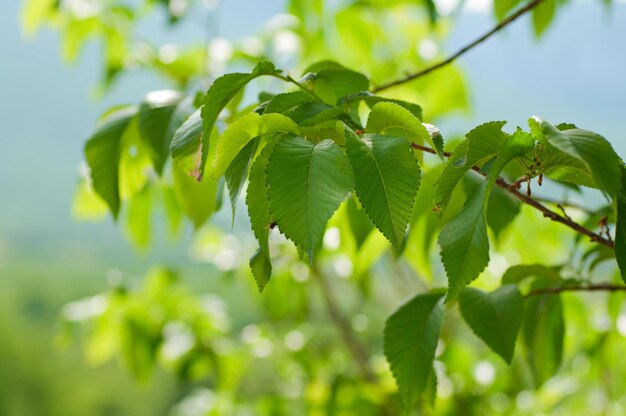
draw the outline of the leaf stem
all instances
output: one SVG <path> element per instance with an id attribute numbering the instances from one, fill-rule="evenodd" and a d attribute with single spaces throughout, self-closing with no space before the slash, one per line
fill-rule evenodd
<path id="1" fill-rule="evenodd" d="M 533 207 L 543 213 L 543 216 L 568 227 L 581 234 L 588 236 L 592 241 L 603 245 L 614 250 L 614 243 L 608 239 L 588 229 L 577 223 L 570 218 L 561 215 L 551 210 L 537 200 L 532 197 L 522 193 L 517 189 L 499 176 L 496 182 L 497 186 L 507 191 L 522 202 Z M 428 153 L 436 154 L 435 150 L 426 146 L 411 143 L 412 148 Z M 478 166 L 473 166 L 472 169 L 485 177 Z M 449 157 L 453 155 L 449 152 L 444 152 L 444 156 Z"/>
<path id="2" fill-rule="evenodd" d="M 452 55 L 442 61 L 411 74 L 407 75 L 403 78 L 380 85 L 377 87 L 373 88 L 372 92 L 376 93 L 411 81 L 426 75 L 451 63 L 464 54 L 480 44 L 526 13 L 530 11 L 544 0 L 534 0 L 517 10 L 517 11 L 504 19 L 489 31 L 477 39 L 462 48 Z"/>

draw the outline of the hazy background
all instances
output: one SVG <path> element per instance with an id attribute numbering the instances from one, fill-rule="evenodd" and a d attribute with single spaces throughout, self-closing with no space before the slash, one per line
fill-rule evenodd
<path id="1" fill-rule="evenodd" d="M 177 399 L 177 387 L 171 378 L 160 374 L 150 386 L 139 387 L 115 364 L 96 369 L 85 367 L 77 349 L 59 353 L 52 345 L 55 319 L 63 303 L 104 289 L 106 272 L 115 267 L 131 274 L 141 274 L 153 262 L 182 266 L 185 262 L 185 246 L 172 246 L 138 258 L 111 219 L 98 224 L 77 223 L 71 218 L 70 207 L 84 141 L 99 114 L 110 105 L 137 101 L 149 90 L 169 87 L 165 80 L 144 71 L 126 75 L 102 98 L 95 99 L 95 86 L 101 75 L 98 45 L 89 45 L 76 65 L 67 66 L 60 58 L 57 34 L 45 29 L 35 39 L 25 40 L 19 26 L 19 0 L 0 1 L 0 415 L 159 414 Z M 529 19 L 523 19 L 459 60 L 468 78 L 473 113 L 443 123 L 443 133 L 461 133 L 480 122 L 503 119 L 521 125 L 534 113 L 554 122 L 569 121 L 598 132 L 610 139 L 620 154 L 626 154 L 626 45 L 626 4 L 616 4 L 608 11 L 600 1 L 575 3 L 564 7 L 540 43 L 532 37 Z M 154 18 L 140 29 L 145 37 L 167 40 L 191 40 L 216 35 L 232 38 L 254 33 L 267 18 L 282 10 L 283 0 L 223 0 L 219 13 L 220 27 L 202 28 L 202 22 L 172 32 L 163 30 L 164 19 Z M 445 48 L 450 52 L 481 34 L 495 23 L 490 14 L 473 11 L 462 14 Z"/>

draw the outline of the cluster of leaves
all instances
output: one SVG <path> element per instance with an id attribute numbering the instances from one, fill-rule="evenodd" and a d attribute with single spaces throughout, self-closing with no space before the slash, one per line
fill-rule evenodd
<path id="1" fill-rule="evenodd" d="M 264 60 L 248 73 L 231 73 L 217 79 L 206 93 L 186 97 L 168 92 L 148 97 L 139 107 L 118 108 L 107 114 L 84 148 L 94 190 L 117 217 L 123 200 L 146 185 L 145 179 L 137 183 L 130 179 L 133 170 L 150 168 L 158 176 L 171 173 L 179 208 L 198 226 L 205 222 L 220 204 L 222 182 L 227 186 L 234 214 L 240 194 L 244 192 L 251 226 L 259 246 L 249 265 L 261 292 L 273 274 L 269 241 L 270 233 L 279 231 L 296 245 L 300 257 L 313 267 L 329 220 L 342 204 L 351 201 L 385 237 L 398 257 L 407 247 L 407 239 L 416 210 L 435 209 L 441 219 L 438 246 L 449 284 L 445 288 L 417 295 L 390 316 L 385 331 L 385 352 L 406 405 L 411 408 L 434 376 L 432 367 L 444 312 L 444 303 L 459 302 L 463 317 L 476 334 L 508 363 L 512 360 L 518 333 L 523 328 L 529 363 L 539 385 L 557 370 L 562 352 L 564 325 L 559 295 L 543 291 L 578 283 L 561 278 L 559 272 L 543 266 L 519 266 L 504 274 L 501 288 L 489 293 L 467 287 L 487 268 L 490 252 L 489 226 L 496 233 L 513 220 L 520 208 L 497 193 L 521 195 L 507 179 L 552 179 L 557 186 L 596 188 L 614 201 L 614 210 L 603 225 L 616 223 L 615 243 L 618 265 L 624 270 L 626 194 L 623 190 L 623 163 L 604 137 L 569 124 L 553 125 L 536 117 L 529 120 L 529 131 L 503 132 L 504 122 L 488 122 L 475 128 L 449 153 L 438 128 L 422 122 L 422 109 L 416 104 L 371 94 L 368 77 L 328 60 L 309 66 L 299 82 Z M 260 93 L 259 101 L 235 115 L 227 114 L 240 99 L 245 86 L 258 77 L 273 77 L 294 85 L 296 90 L 276 94 Z M 444 166 L 428 181 L 430 200 L 418 200 L 425 151 L 438 155 Z M 601 254 L 593 247 L 587 255 L 598 254 L 598 262 L 615 257 L 610 240 Z M 463 182 L 474 183 L 463 205 L 454 202 Z M 129 157 L 142 160 L 139 165 L 125 162 Z M 226 123 L 218 129 L 220 114 Z"/>

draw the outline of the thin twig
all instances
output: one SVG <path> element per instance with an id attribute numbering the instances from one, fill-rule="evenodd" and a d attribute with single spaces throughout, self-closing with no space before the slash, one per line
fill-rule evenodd
<path id="1" fill-rule="evenodd" d="M 462 48 L 454 54 L 444 60 L 423 69 L 415 73 L 410 74 L 400 79 L 383 84 L 373 88 L 372 92 L 379 92 L 395 86 L 403 84 L 428 74 L 451 63 L 464 54 L 489 38 L 520 17 L 534 8 L 544 0 L 533 0 L 499 23 L 487 33 Z"/>
<path id="2" fill-rule="evenodd" d="M 618 285 L 606 283 L 599 284 L 592 284 L 577 286 L 571 286 L 553 287 L 533 290 L 524 296 L 529 297 L 543 295 L 559 294 L 563 292 L 574 291 L 607 291 L 609 292 L 626 291 L 626 286 L 622 285 Z"/>
<path id="3" fill-rule="evenodd" d="M 312 271 L 313 276 L 318 282 L 329 314 L 333 322 L 339 331 L 344 343 L 355 359 L 363 378 L 372 383 L 377 381 L 377 377 L 370 368 L 368 362 L 368 355 L 367 350 L 364 346 L 355 336 L 352 327 L 341 311 L 329 285 L 324 276 L 314 267 Z"/>
<path id="4" fill-rule="evenodd" d="M 507 191 L 522 202 L 533 207 L 543 213 L 543 216 L 567 226 L 577 232 L 587 236 L 593 241 L 603 245 L 614 250 L 614 243 L 608 239 L 582 226 L 571 219 L 563 216 L 551 210 L 532 197 L 522 193 L 499 176 L 496 182 L 497 186 Z M 419 145 L 415 143 L 411 143 L 411 147 L 418 150 L 432 154 L 436 154 L 435 150 L 426 146 Z M 478 166 L 473 166 L 471 169 L 485 176 Z M 446 151 L 443 156 L 448 157 L 453 155 Z"/>

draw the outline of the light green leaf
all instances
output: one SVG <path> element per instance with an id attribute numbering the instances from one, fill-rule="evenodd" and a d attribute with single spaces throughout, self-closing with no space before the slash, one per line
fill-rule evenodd
<path id="1" fill-rule="evenodd" d="M 260 115 L 254 112 L 245 115 L 230 125 L 228 129 L 219 138 L 215 145 L 215 157 L 212 164 L 212 177 L 217 178 L 223 175 L 229 166 L 244 147 L 255 138 L 265 134 L 276 133 L 288 133 L 299 134 L 298 126 L 289 118 L 281 114 L 266 114 Z"/>
<path id="2" fill-rule="evenodd" d="M 259 244 L 259 248 L 250 260 L 250 266 L 260 291 L 263 291 L 271 276 L 272 267 L 271 264 L 268 240 L 272 218 L 270 212 L 270 207 L 266 182 L 266 170 L 273 147 L 272 145 L 267 145 L 255 160 L 250 169 L 249 182 L 247 190 L 246 200 L 251 226 L 254 234 Z"/>
<path id="3" fill-rule="evenodd" d="M 205 97 L 201 112 L 203 123 L 203 135 L 176 135 L 171 144 L 171 150 L 174 160 L 190 175 L 198 179 L 202 177 L 207 156 L 208 138 L 220 113 L 234 96 L 252 80 L 263 75 L 273 75 L 277 73 L 274 65 L 266 61 L 262 61 L 249 73 L 235 73 L 227 74 L 217 79 L 209 89 Z"/>
<path id="4" fill-rule="evenodd" d="M 121 200 L 123 201 L 144 189 L 150 178 L 150 174 L 153 170 L 153 164 L 148 151 L 140 135 L 138 124 L 138 117 L 134 117 L 126 128 L 122 136 L 120 146 L 119 169 L 119 192 Z"/>
<path id="5" fill-rule="evenodd" d="M 435 202 L 439 209 L 440 216 L 443 214 L 455 188 L 463 176 L 474 166 L 483 163 L 496 156 L 505 140 L 507 136 L 501 129 L 507 123 L 503 121 L 496 121 L 483 124 L 475 128 L 466 134 L 467 139 L 456 148 L 446 164 L 443 172 L 435 186 Z"/>
<path id="6" fill-rule="evenodd" d="M 267 183 L 269 187 L 270 210 L 281 232 L 307 253 L 310 259 L 322 237 L 327 222 L 353 187 L 352 171 L 348 160 L 340 148 L 329 139 L 316 144 L 299 137 L 289 137 L 278 141 L 275 145 L 267 167 Z"/>
<path id="7" fill-rule="evenodd" d="M 536 386 L 538 387 L 555 374 L 560 366 L 562 360 L 565 326 L 562 303 L 560 295 L 548 294 L 530 297 L 526 301 L 526 311 L 523 332 L 523 337 L 527 352 L 527 358 L 533 374 Z M 555 285 L 550 280 L 539 279 L 532 283 L 531 291 Z"/>
<path id="8" fill-rule="evenodd" d="M 512 10 L 519 4 L 520 0 L 494 0 L 494 12 L 497 19 L 501 20 L 507 16 L 511 10 Z"/>
<path id="9" fill-rule="evenodd" d="M 563 152 L 586 164 L 591 172 L 598 187 L 613 196 L 617 195 L 621 188 L 621 163 L 618 155 L 616 154 L 611 145 L 605 138 L 596 133 L 589 131 L 576 128 L 563 130 L 559 130 L 554 126 L 544 120 L 539 120 L 543 135 L 548 143 Z"/>
<path id="10" fill-rule="evenodd" d="M 361 141 L 353 132 L 346 130 L 346 152 L 352 166 L 355 179 L 355 187 L 358 198 L 369 217 L 377 227 L 393 245 L 396 250 L 400 251 L 405 237 L 406 230 L 413 208 L 420 181 L 420 168 L 410 147 L 405 139 L 396 137 L 380 135 L 367 135 Z"/>
<path id="11" fill-rule="evenodd" d="M 443 308 L 440 301 L 444 294 L 444 291 L 434 291 L 429 293 L 418 295 L 400 307 L 386 322 L 384 333 L 384 347 L 385 355 L 395 378 L 406 409 L 411 409 L 415 404 L 419 396 L 426 389 L 432 369 L 443 318 Z"/>
<path id="12" fill-rule="evenodd" d="M 114 217 L 117 218 L 120 207 L 119 176 L 119 165 L 122 137 L 127 127 L 137 112 L 136 107 L 125 107 L 110 114 L 97 126 L 95 131 L 88 140 L 85 146 L 85 156 L 89 168 L 94 191 L 106 202 Z"/>
<path id="13" fill-rule="evenodd" d="M 539 37 L 543 34 L 550 24 L 554 17 L 557 5 L 556 0 L 544 0 L 535 7 L 532 12 L 532 19 L 534 32 L 536 37 Z"/>
<path id="14" fill-rule="evenodd" d="M 422 109 L 419 105 L 405 101 L 389 98 L 382 97 L 374 95 L 368 91 L 361 91 L 361 92 L 343 97 L 338 103 L 339 106 L 343 106 L 360 101 L 365 102 L 370 108 L 381 102 L 388 102 L 396 104 L 406 109 L 414 116 L 420 120 L 422 120 Z"/>
<path id="15" fill-rule="evenodd" d="M 420 144 L 427 143 L 441 155 L 443 154 L 443 142 L 438 141 L 434 141 L 426 128 L 419 119 L 408 110 L 395 103 L 389 102 L 382 102 L 375 105 L 370 112 L 367 123 L 366 130 L 369 133 L 373 133 L 386 134 L 405 138 L 406 140 Z"/>
<path id="16" fill-rule="evenodd" d="M 168 90 L 155 91 L 148 94 L 140 106 L 138 114 L 138 125 L 141 136 L 148 150 L 156 172 L 160 175 L 169 155 L 169 148 L 172 138 L 169 134 L 169 126 L 176 108 L 182 97 L 179 92 Z"/>
<path id="17" fill-rule="evenodd" d="M 180 208 L 191 221 L 196 229 L 205 223 L 215 211 L 217 207 L 217 195 L 218 186 L 216 181 L 209 177 L 201 179 L 200 182 L 189 176 L 177 166 L 172 166 L 175 195 Z"/>
<path id="18" fill-rule="evenodd" d="M 488 183 L 484 181 L 474 189 L 459 214 L 455 217 L 442 228 L 438 241 L 441 248 L 441 256 L 448 278 L 449 286 L 448 299 L 453 299 L 484 270 L 489 261 L 489 243 L 487 233 L 485 213 L 485 199 Z"/>
<path id="19" fill-rule="evenodd" d="M 524 300 L 516 285 L 505 285 L 490 294 L 473 288 L 464 288 L 459 297 L 460 308 L 464 318 L 475 334 L 479 337 L 495 352 L 510 364 L 513 357 L 517 336 L 523 320 L 524 312 Z"/>
<path id="20" fill-rule="evenodd" d="M 150 187 L 146 186 L 141 191 L 134 194 L 129 198 L 125 212 L 124 228 L 127 236 L 136 248 L 143 250 L 147 249 L 150 243 L 151 229 L 152 199 L 151 191 Z"/>

